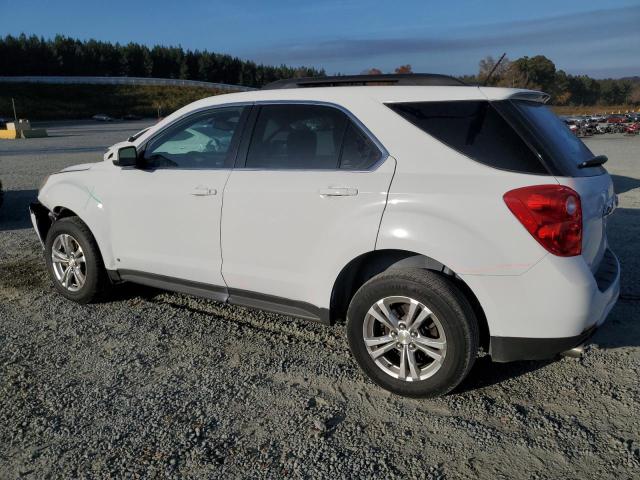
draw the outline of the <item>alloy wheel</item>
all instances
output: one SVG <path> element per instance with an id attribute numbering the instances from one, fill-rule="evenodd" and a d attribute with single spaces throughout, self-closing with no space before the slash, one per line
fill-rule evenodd
<path id="1" fill-rule="evenodd" d="M 77 292 L 83 287 L 86 281 L 86 268 L 87 268 L 85 256 L 81 246 L 75 238 L 68 234 L 60 234 L 53 241 L 51 252 L 52 265 L 55 276 L 58 282 L 66 289 L 71 292 Z"/>
<path id="2" fill-rule="evenodd" d="M 366 314 L 363 325 L 363 336 L 367 351 L 377 366 L 387 374 L 397 379 L 408 382 L 424 380 L 432 376 L 439 370 L 446 355 L 447 345 L 444 330 L 436 315 L 420 301 L 404 296 L 384 297 L 372 305 Z"/>

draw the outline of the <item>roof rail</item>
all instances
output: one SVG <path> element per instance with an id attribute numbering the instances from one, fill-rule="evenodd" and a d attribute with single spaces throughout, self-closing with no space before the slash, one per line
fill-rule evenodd
<path id="1" fill-rule="evenodd" d="M 268 84 L 262 87 L 263 90 L 297 88 L 322 87 L 347 86 L 457 86 L 465 86 L 466 84 L 457 78 L 440 74 L 417 73 L 413 74 L 393 74 L 371 75 L 332 76 L 322 77 L 310 77 L 279 80 Z"/>

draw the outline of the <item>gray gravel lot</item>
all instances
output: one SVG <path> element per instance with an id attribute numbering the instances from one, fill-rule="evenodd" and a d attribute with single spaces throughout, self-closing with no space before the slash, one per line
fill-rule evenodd
<path id="1" fill-rule="evenodd" d="M 494 364 L 481 357 L 463 386 L 443 399 L 415 400 L 393 396 L 366 380 L 349 354 L 343 326 L 327 327 L 274 314 L 216 304 L 209 301 L 137 286 L 121 287 L 109 302 L 80 307 L 55 294 L 46 274 L 38 240 L 31 229 L 25 209 L 45 175 L 68 165 L 100 160 L 103 149 L 145 126 L 145 122 L 103 124 L 70 122 L 49 125 L 50 138 L 0 142 L 0 176 L 5 186 L 5 204 L 0 210 L 0 478 L 179 477 L 356 477 L 469 478 L 640 478 L 640 139 L 610 135 L 585 140 L 596 153 L 608 153 L 621 206 L 610 221 L 610 242 L 623 264 L 622 297 L 582 359 Z"/>

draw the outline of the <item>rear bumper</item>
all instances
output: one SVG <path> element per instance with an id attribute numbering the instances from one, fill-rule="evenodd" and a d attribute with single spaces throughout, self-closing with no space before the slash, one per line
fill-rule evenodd
<path id="1" fill-rule="evenodd" d="M 572 337 L 554 338 L 529 338 L 507 337 L 491 337 L 491 342 L 490 353 L 493 361 L 498 362 L 508 362 L 522 360 L 542 360 L 552 358 L 558 354 L 582 345 L 588 341 L 597 330 L 597 326 L 595 325 L 580 334 Z"/>
<path id="2" fill-rule="evenodd" d="M 462 277 L 478 298 L 485 312 L 490 332 L 490 353 L 494 361 L 503 362 L 518 360 L 535 360 L 551 358 L 557 354 L 580 345 L 587 341 L 599 326 L 603 324 L 618 298 L 620 289 L 620 265 L 614 253 L 608 249 L 597 272 L 593 273 L 582 257 L 564 258 L 548 255 L 530 270 L 520 276 L 506 276 Z"/>

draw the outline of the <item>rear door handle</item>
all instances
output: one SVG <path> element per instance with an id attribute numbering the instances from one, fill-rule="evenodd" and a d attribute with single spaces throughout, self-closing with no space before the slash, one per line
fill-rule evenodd
<path id="1" fill-rule="evenodd" d="M 338 187 L 330 187 L 326 188 L 319 189 L 319 194 L 322 196 L 355 196 L 358 194 L 358 190 L 356 188 Z"/>
<path id="2" fill-rule="evenodd" d="M 215 195 L 217 194 L 217 190 L 204 186 L 196 186 L 191 193 L 191 195 L 196 196 L 208 196 Z"/>

